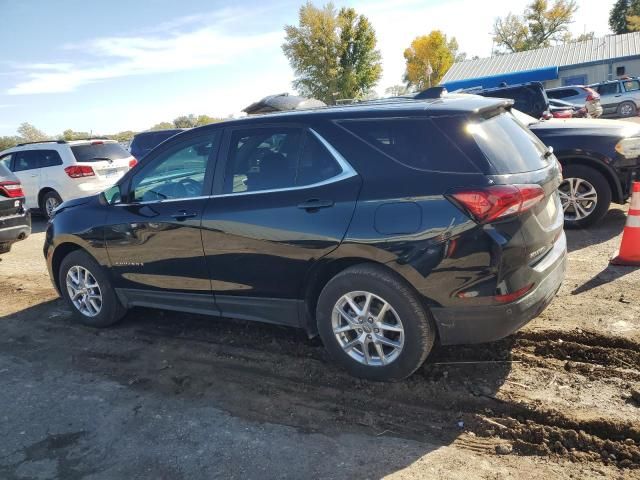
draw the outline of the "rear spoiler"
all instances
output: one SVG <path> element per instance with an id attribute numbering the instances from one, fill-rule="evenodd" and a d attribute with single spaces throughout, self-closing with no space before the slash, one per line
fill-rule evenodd
<path id="1" fill-rule="evenodd" d="M 510 111 L 514 104 L 514 100 L 510 99 L 498 99 L 498 101 L 484 107 L 479 108 L 474 111 L 474 114 L 486 119 L 493 117 L 500 114 L 504 111 Z"/>

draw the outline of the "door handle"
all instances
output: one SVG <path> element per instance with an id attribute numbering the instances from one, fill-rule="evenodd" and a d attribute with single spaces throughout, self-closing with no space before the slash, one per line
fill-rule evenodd
<path id="1" fill-rule="evenodd" d="M 183 210 L 171 215 L 171 217 L 178 221 L 183 221 L 187 219 L 196 217 L 199 214 L 192 212 L 188 212 L 184 210 Z"/>
<path id="2" fill-rule="evenodd" d="M 298 208 L 306 210 L 309 212 L 314 212 L 322 208 L 328 208 L 334 206 L 334 201 L 330 200 L 310 199 L 300 204 L 298 204 Z"/>

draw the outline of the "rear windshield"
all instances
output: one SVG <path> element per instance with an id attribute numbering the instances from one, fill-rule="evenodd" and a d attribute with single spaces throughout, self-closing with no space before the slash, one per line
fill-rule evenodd
<path id="1" fill-rule="evenodd" d="M 132 144 L 132 148 L 143 150 L 150 150 L 161 143 L 165 140 L 175 135 L 181 131 L 159 131 L 159 132 L 144 134 L 134 137 Z"/>
<path id="2" fill-rule="evenodd" d="M 97 143 L 73 145 L 71 149 L 78 163 L 79 162 L 89 162 L 107 160 L 115 160 L 127 158 L 131 156 L 130 153 L 117 143 L 113 142 L 106 143 Z"/>
<path id="3" fill-rule="evenodd" d="M 547 150 L 544 144 L 527 128 L 510 113 L 504 113 L 477 123 L 470 123 L 467 128 L 487 158 L 494 167 L 497 174 L 519 173 L 537 170 L 547 166 L 548 162 L 544 156 Z"/>
<path id="4" fill-rule="evenodd" d="M 457 173 L 475 173 L 479 171 L 469 159 L 430 119 L 418 118 L 400 119 L 347 120 L 338 123 L 344 128 L 390 158 L 408 167 L 421 170 Z"/>

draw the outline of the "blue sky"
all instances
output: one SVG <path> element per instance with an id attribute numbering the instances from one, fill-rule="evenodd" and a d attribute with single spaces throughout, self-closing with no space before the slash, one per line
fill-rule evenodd
<path id="1" fill-rule="evenodd" d="M 18 125 L 26 121 L 54 136 L 67 128 L 98 133 L 114 133 L 125 129 L 144 130 L 155 123 L 191 113 L 224 116 L 238 114 L 243 107 L 268 94 L 292 90 L 293 74 L 280 48 L 284 40 L 283 25 L 296 23 L 300 1 L 251 1 L 219 2 L 208 0 L 95 0 L 0 0 L 0 10 L 4 25 L 0 31 L 0 135 L 13 135 Z M 336 6 L 350 5 L 369 18 L 375 27 L 383 60 L 383 78 L 376 89 L 381 94 L 387 86 L 400 83 L 404 68 L 403 51 L 414 37 L 438 28 L 458 39 L 461 49 L 471 55 L 488 56 L 491 49 L 490 30 L 495 16 L 522 11 L 527 0 L 421 0 L 335 1 Z M 599 36 L 608 32 L 607 17 L 612 0 L 582 0 L 572 31 L 595 31 Z"/>

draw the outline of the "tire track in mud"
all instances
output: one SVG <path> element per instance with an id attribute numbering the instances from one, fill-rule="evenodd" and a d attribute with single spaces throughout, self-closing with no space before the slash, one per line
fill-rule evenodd
<path id="1" fill-rule="evenodd" d="M 239 322 L 215 322 L 190 316 L 179 317 L 159 315 L 151 320 L 134 319 L 110 330 L 93 331 L 66 321 L 44 321 L 42 342 L 51 342 L 56 336 L 67 342 L 64 359 L 77 369 L 110 378 L 129 388 L 165 395 L 180 395 L 191 401 L 216 405 L 233 415 L 258 421 L 284 424 L 306 431 L 341 432 L 351 429 L 430 442 L 456 443 L 475 451 L 492 451 L 496 441 L 509 441 L 517 454 L 556 456 L 582 462 L 600 462 L 627 468 L 640 468 L 640 427 L 620 418 L 597 418 L 562 409 L 542 408 L 539 402 L 497 394 L 510 372 L 514 361 L 533 367 L 582 373 L 582 369 L 598 378 L 636 379 L 640 374 L 639 345 L 624 339 L 580 331 L 565 332 L 551 331 L 521 332 L 501 341 L 483 345 L 436 348 L 422 369 L 405 381 L 385 384 L 364 381 L 350 377 L 330 363 L 318 339 L 307 339 L 290 329 Z M 476 433 L 473 441 L 459 436 L 465 431 Z M 14 351 L 29 356 L 14 343 Z"/>

